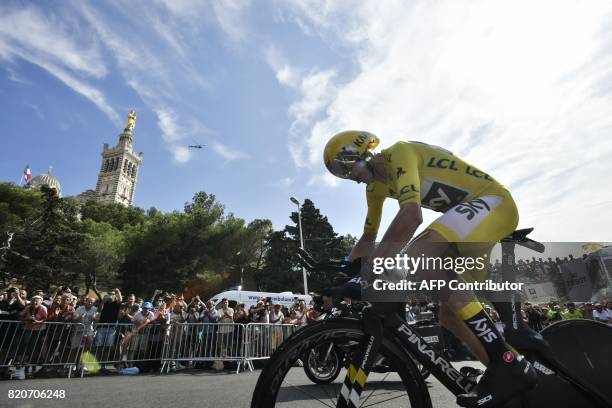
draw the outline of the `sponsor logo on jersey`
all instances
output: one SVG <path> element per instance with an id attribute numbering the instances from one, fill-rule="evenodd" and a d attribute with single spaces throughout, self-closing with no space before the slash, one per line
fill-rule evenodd
<path id="1" fill-rule="evenodd" d="M 397 169 L 396 176 L 397 180 L 401 175 L 406 174 L 406 170 L 405 172 L 402 167 L 398 167 Z"/>
<path id="2" fill-rule="evenodd" d="M 454 209 L 454 211 L 460 214 L 467 214 L 467 220 L 472 220 L 476 214 L 480 213 L 480 211 L 485 210 L 490 211 L 491 209 L 487 202 L 481 199 L 474 199 L 474 200 L 458 205 Z"/>
<path id="3" fill-rule="evenodd" d="M 427 163 L 427 167 L 434 168 L 446 169 L 454 171 L 458 171 L 458 168 L 456 166 L 456 162 L 457 161 L 444 158 L 441 158 L 431 157 Z"/>
<path id="4" fill-rule="evenodd" d="M 481 171 L 468 165 L 466 168 L 466 174 L 470 175 L 477 178 L 483 178 L 489 181 L 493 181 L 493 178 L 488 175 L 488 174 Z"/>
<path id="5" fill-rule="evenodd" d="M 422 202 L 425 207 L 440 211 L 446 211 L 455 205 L 462 202 L 466 198 L 468 194 L 467 192 L 439 182 L 433 182 L 424 198 L 423 196 Z"/>
<path id="6" fill-rule="evenodd" d="M 417 193 L 420 191 L 413 185 L 415 184 L 407 184 L 400 190 L 400 194 L 413 193 Z"/>

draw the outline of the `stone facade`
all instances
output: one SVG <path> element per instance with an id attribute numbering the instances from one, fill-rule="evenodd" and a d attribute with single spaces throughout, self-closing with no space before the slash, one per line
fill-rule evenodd
<path id="1" fill-rule="evenodd" d="M 143 160 L 143 152 L 135 153 L 132 146 L 133 138 L 133 131 L 127 127 L 119 136 L 119 141 L 116 146 L 109 148 L 108 144 L 104 144 L 102 155 L 102 162 L 96 186 L 96 198 L 98 202 L 105 203 L 119 203 L 129 207 L 133 205 L 134 196 L 139 168 Z"/>

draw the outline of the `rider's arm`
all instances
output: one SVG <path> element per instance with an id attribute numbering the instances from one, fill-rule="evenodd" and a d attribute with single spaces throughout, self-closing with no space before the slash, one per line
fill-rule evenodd
<path id="1" fill-rule="evenodd" d="M 422 222 L 422 217 L 420 197 L 420 175 L 419 168 L 423 163 L 416 151 L 410 144 L 405 144 L 389 158 L 389 167 L 398 170 L 393 179 L 393 189 L 396 193 L 400 209 L 388 228 L 379 245 L 374 251 L 371 258 L 382 257 L 392 257 L 399 253 L 410 240 L 418 227 Z"/>
<path id="2" fill-rule="evenodd" d="M 358 258 L 369 258 L 374 248 L 376 236 L 375 234 L 368 234 L 364 233 L 356 244 L 349 255 L 348 261 L 352 261 Z"/>
<path id="3" fill-rule="evenodd" d="M 382 215 L 383 205 L 386 197 L 382 191 L 385 187 L 378 183 L 373 183 L 366 188 L 367 207 L 368 207 L 366 219 L 364 225 L 363 234 L 357 243 L 353 248 L 347 260 L 352 261 L 358 258 L 369 258 L 374 248 L 377 234 L 380 224 Z"/>
<path id="4" fill-rule="evenodd" d="M 394 257 L 410 240 L 419 226 L 422 222 L 422 214 L 420 205 L 414 202 L 408 202 L 400 207 L 400 209 L 388 228 L 380 243 L 373 252 L 372 258 L 383 257 Z"/>

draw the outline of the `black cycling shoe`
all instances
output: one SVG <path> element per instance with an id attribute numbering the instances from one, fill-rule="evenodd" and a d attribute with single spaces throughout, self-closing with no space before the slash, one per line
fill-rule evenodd
<path id="1" fill-rule="evenodd" d="M 514 353 L 509 351 L 504 354 L 502 362 L 492 362 L 487 369 L 475 388 L 471 393 L 458 395 L 456 401 L 459 406 L 473 408 L 488 408 L 501 406 L 509 401 L 513 398 L 525 392 L 534 387 L 537 383 L 537 373 L 528 361 L 521 357 L 516 357 Z"/>
<path id="2" fill-rule="evenodd" d="M 484 374 L 484 371 L 473 367 L 467 366 L 465 366 L 460 368 L 459 372 L 470 381 L 474 384 L 477 384 L 478 380 L 478 377 Z"/>

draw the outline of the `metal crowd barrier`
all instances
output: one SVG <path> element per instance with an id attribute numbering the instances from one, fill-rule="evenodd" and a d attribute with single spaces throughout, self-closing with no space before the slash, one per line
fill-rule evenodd
<path id="1" fill-rule="evenodd" d="M 85 331 L 83 323 L 47 322 L 40 324 L 25 323 L 20 321 L 0 321 L 0 368 L 14 367 L 35 370 L 53 371 L 57 374 L 65 375 L 70 378 L 74 369 L 75 371 L 83 349 L 83 338 Z"/>
<path id="2" fill-rule="evenodd" d="M 189 366 L 199 362 L 220 361 L 237 362 L 237 373 L 242 368 L 253 370 L 252 360 L 268 359 L 282 342 L 300 327 L 292 325 L 265 324 L 253 323 L 248 324 L 222 323 L 175 323 L 168 325 L 151 324 L 138 328 L 131 323 L 121 324 L 93 324 L 93 331 L 81 323 L 44 322 L 44 326 L 28 324 L 20 321 L 0 321 L 0 369 L 12 367 L 31 367 L 35 369 L 49 370 L 53 368 L 66 370 L 62 373 L 70 378 L 73 371 L 80 371 L 81 378 L 90 365 L 81 361 L 81 357 L 86 351 L 94 356 L 98 368 L 105 370 L 110 364 L 116 369 L 126 368 L 141 363 L 151 362 L 152 367 L 158 364 L 162 373 L 167 372 L 179 362 Z"/>
<path id="3" fill-rule="evenodd" d="M 297 330 L 298 326 L 287 324 L 277 324 L 251 323 L 246 326 L 245 341 L 245 358 L 249 361 L 269 358 L 282 342 Z"/>
<path id="4" fill-rule="evenodd" d="M 164 359 L 168 349 L 168 334 L 171 326 L 160 324 L 149 324 L 139 328 L 131 323 L 112 323 L 106 324 L 98 323 L 93 325 L 95 330 L 91 347 L 84 351 L 89 351 L 95 358 L 101 370 L 105 370 L 110 365 L 117 369 L 130 367 L 139 362 L 157 362 L 161 363 Z M 81 377 L 87 368 L 85 363 L 81 368 Z"/>
<path id="5" fill-rule="evenodd" d="M 244 341 L 245 325 L 233 323 L 174 323 L 171 327 L 168 352 L 162 366 L 162 371 L 169 371 L 172 365 L 178 362 L 185 362 L 188 366 L 198 362 L 217 361 L 233 361 L 238 363 L 237 373 L 246 362 L 244 350 Z"/>

